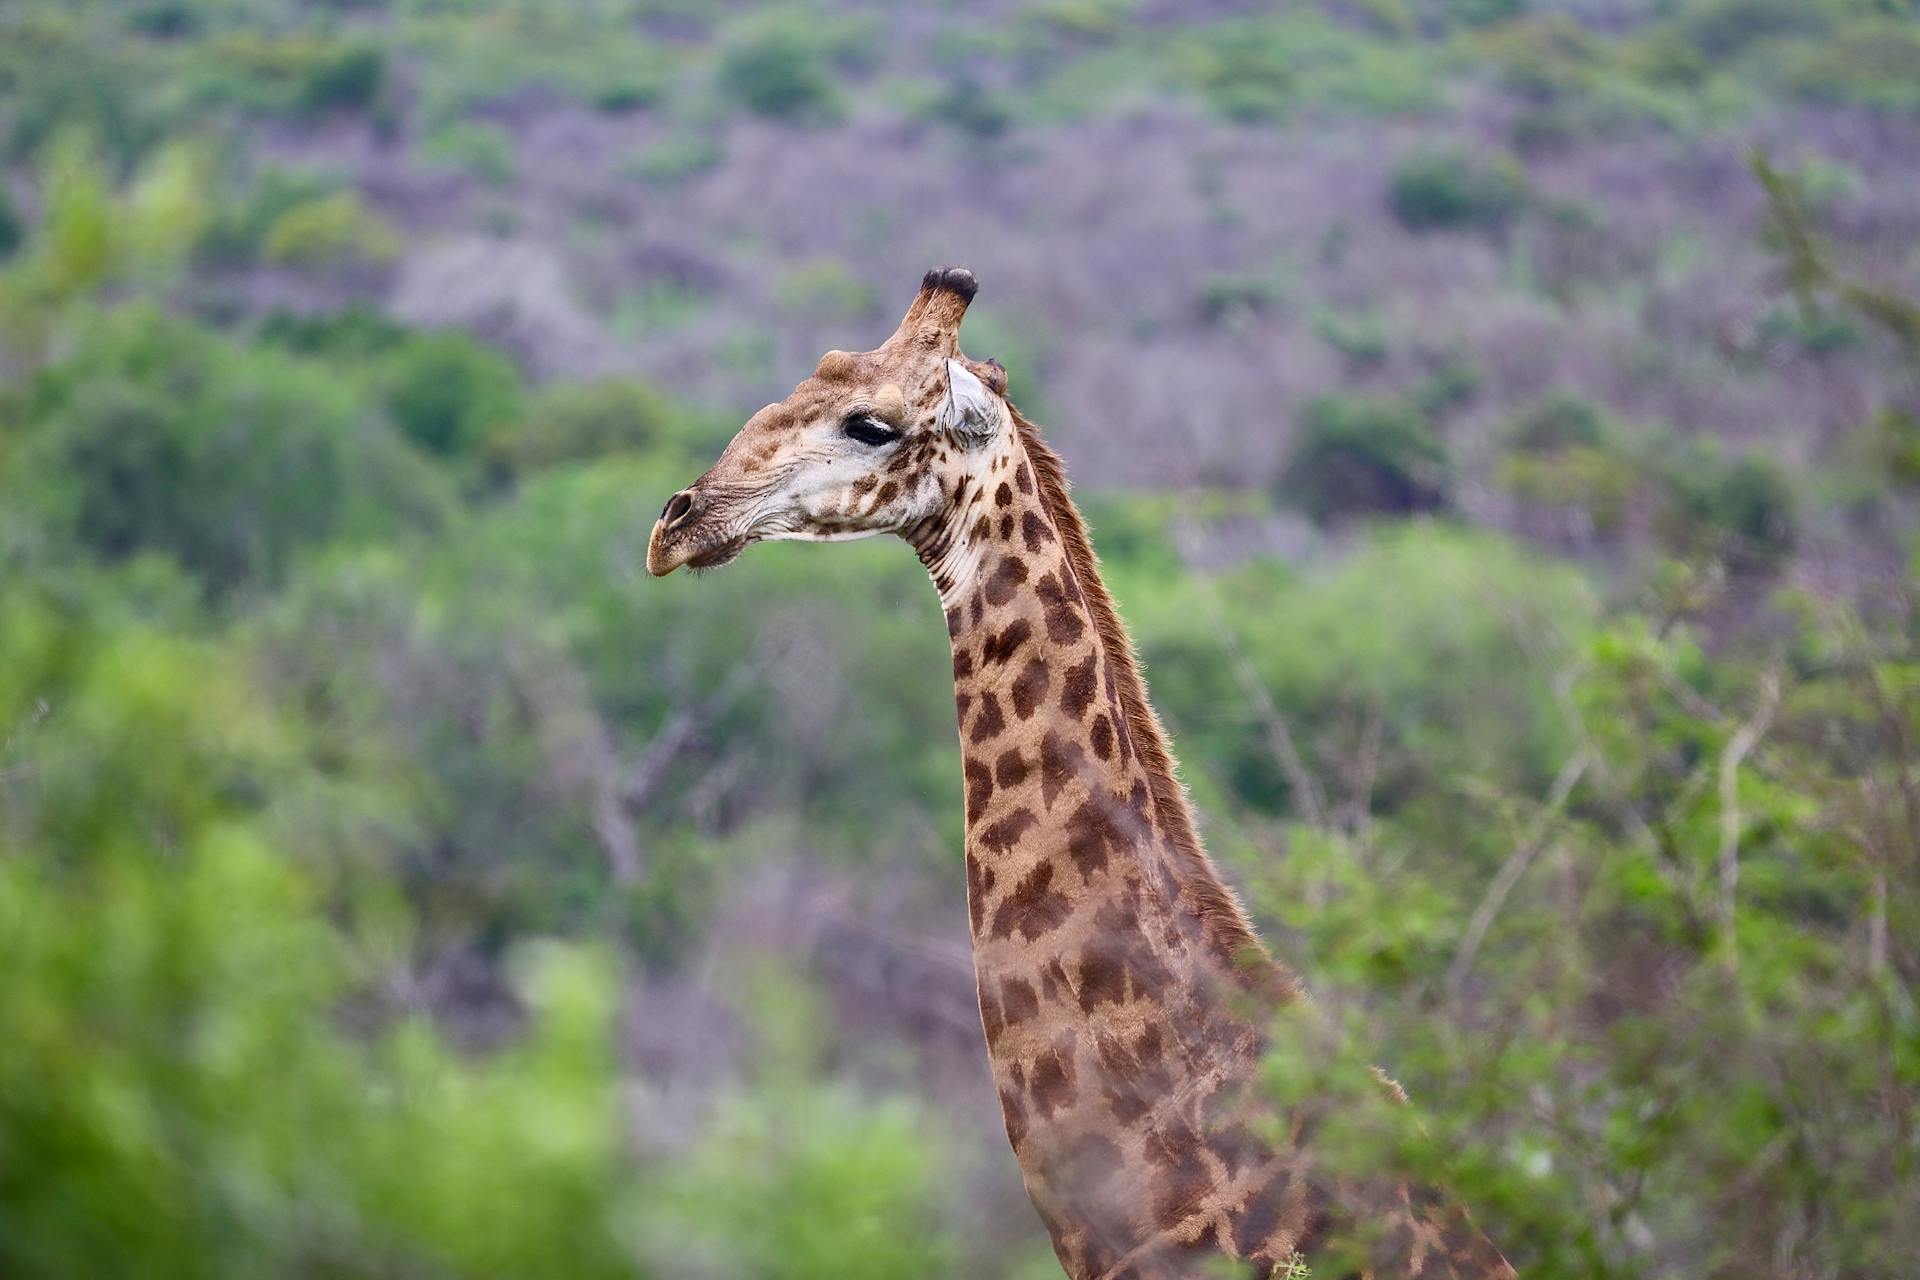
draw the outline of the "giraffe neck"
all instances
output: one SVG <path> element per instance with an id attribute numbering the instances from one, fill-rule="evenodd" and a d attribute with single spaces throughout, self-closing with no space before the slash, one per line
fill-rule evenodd
<path id="1" fill-rule="evenodd" d="M 1200 846 L 1165 743 L 1055 457 L 1016 413 L 1016 431 L 968 469 L 945 513 L 908 533 L 940 592 L 950 634 L 965 782 L 968 909 L 983 1030 L 1009 1139 L 1061 1262 L 1073 1280 L 1170 1280 L 1198 1273 L 1224 1253 L 1276 1272 L 1356 1221 L 1368 1225 L 1373 1273 L 1419 1275 L 1430 1280 L 1512 1280 L 1512 1270 L 1454 1202 L 1391 1179 L 1358 1183 L 1322 1178 L 1296 1142 L 1311 1116 L 1285 1116 L 1292 1138 L 1275 1141 L 1274 1117 L 1245 1091 L 1265 1044 L 1242 1012 L 1248 992 L 1282 1003 L 1298 996 L 1291 974 L 1267 958 Z"/>
<path id="2" fill-rule="evenodd" d="M 1195 1226 L 1194 1215 L 1232 1202 L 1259 1220 L 1243 1224 L 1243 1256 L 1271 1238 L 1299 1239 L 1309 1215 L 1304 1202 L 1281 1209 L 1235 1179 L 1263 1177 L 1247 1134 L 1218 1140 L 1210 1157 L 1201 1151 L 1208 1105 L 1243 1083 L 1259 1052 L 1259 1036 L 1232 1008 L 1246 961 L 1285 987 L 1200 851 L 1164 746 L 1050 453 L 1024 430 L 975 466 L 942 519 L 910 534 L 942 595 L 951 643 L 966 795 L 968 905 L 983 1027 L 1009 1136 L 1033 1197 L 1071 1275 L 1096 1276 L 1186 1232 L 1219 1247 L 1221 1226 Z"/>

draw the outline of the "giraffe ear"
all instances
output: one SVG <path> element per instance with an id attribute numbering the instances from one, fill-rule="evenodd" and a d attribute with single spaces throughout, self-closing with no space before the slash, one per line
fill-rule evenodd
<path id="1" fill-rule="evenodd" d="M 949 358 L 946 362 L 949 386 L 940 411 L 940 426 L 966 445 L 973 446 L 989 442 L 1000 429 L 1004 416 L 998 400 L 985 384 L 960 360 Z"/>

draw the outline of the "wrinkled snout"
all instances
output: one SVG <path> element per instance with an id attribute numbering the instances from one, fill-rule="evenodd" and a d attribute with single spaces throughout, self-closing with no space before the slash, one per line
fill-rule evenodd
<path id="1" fill-rule="evenodd" d="M 686 536 L 706 506 L 696 489 L 688 488 L 673 494 L 668 500 L 652 530 L 647 555 L 647 569 L 654 577 L 665 576 L 689 560 L 699 549 L 697 541 Z"/>
<path id="2" fill-rule="evenodd" d="M 733 560 L 754 540 L 751 530 L 741 524 L 741 501 L 731 490 L 698 483 L 672 495 L 652 529 L 647 556 L 647 569 L 654 577 L 664 576 L 685 565 L 695 569 L 713 568 Z"/>

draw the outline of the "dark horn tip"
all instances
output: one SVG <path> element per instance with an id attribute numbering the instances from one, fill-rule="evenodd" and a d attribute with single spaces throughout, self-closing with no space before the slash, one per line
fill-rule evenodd
<path id="1" fill-rule="evenodd" d="M 946 290 L 959 295 L 963 301 L 970 303 L 978 292 L 978 282 L 971 271 L 960 267 L 942 267 L 929 270 L 923 278 L 922 290 Z"/>

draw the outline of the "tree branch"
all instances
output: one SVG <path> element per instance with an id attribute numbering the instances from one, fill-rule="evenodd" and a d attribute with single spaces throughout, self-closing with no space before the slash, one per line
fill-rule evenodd
<path id="1" fill-rule="evenodd" d="M 1760 704 L 1753 716 L 1736 730 L 1723 750 L 1719 765 L 1720 833 L 1718 860 L 1720 922 L 1728 969 L 1738 969 L 1737 932 L 1737 890 L 1739 875 L 1739 841 L 1743 822 L 1738 795 L 1738 773 L 1742 763 L 1765 734 L 1778 707 L 1781 690 L 1781 669 L 1777 661 L 1762 678 Z"/>
<path id="2" fill-rule="evenodd" d="M 1510 893 L 1547 844 L 1553 823 L 1563 810 L 1573 790 L 1595 759 L 1588 746 L 1582 745 L 1564 764 L 1552 784 L 1546 804 L 1536 818 L 1526 838 L 1518 845 L 1497 874 L 1471 917 L 1448 973 L 1448 985 L 1457 1000 L 1485 938 Z"/>

